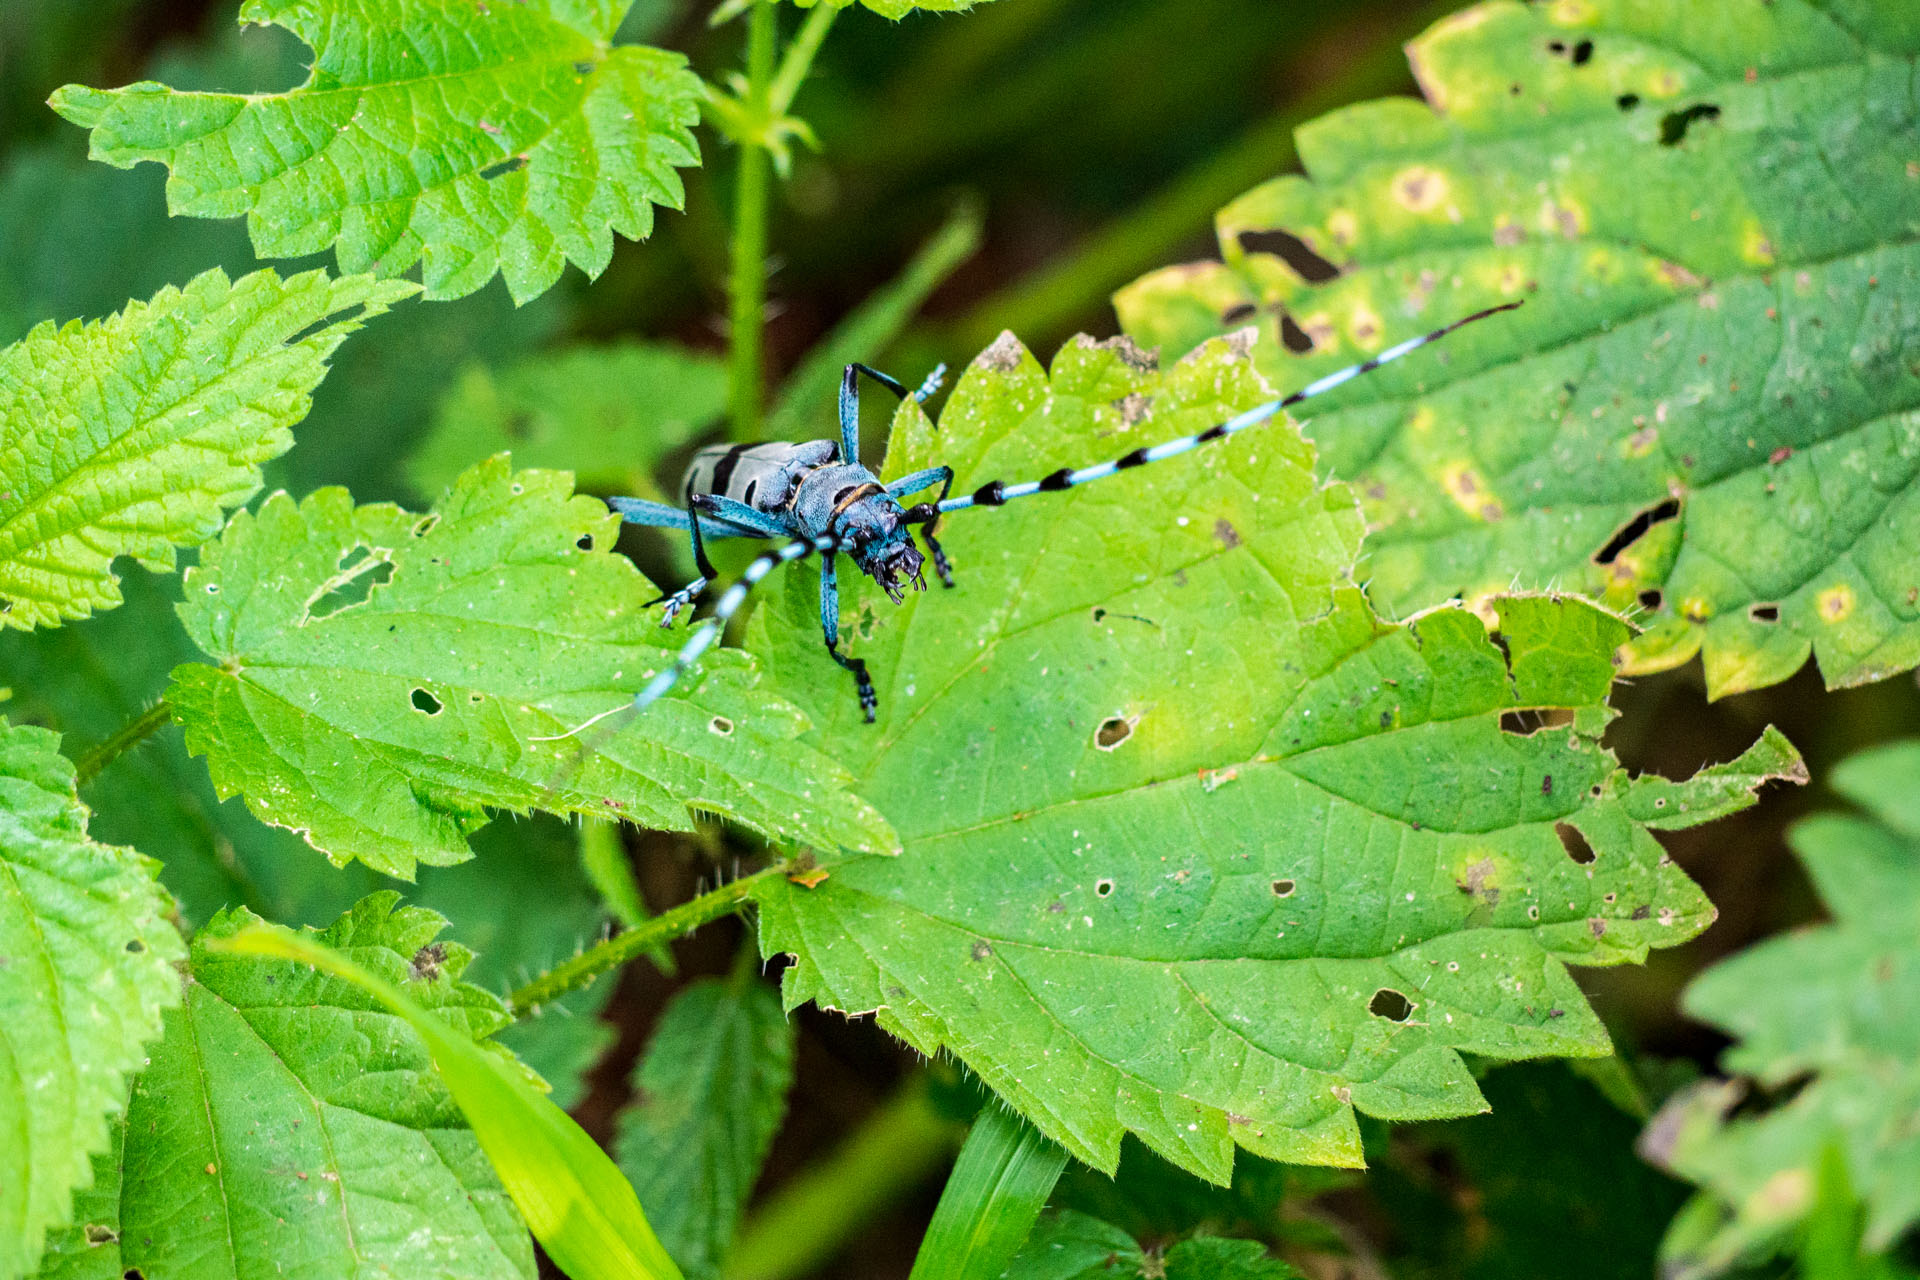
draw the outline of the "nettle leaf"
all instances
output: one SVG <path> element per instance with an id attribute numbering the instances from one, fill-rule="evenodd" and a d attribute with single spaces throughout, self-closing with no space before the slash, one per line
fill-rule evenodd
<path id="1" fill-rule="evenodd" d="M 1004 1280 L 1294 1280 L 1300 1273 L 1282 1260 L 1272 1259 L 1259 1241 L 1205 1235 L 1178 1242 L 1162 1253 L 1145 1251 L 1124 1229 L 1070 1209 L 1043 1218 L 1006 1272 Z"/>
<path id="2" fill-rule="evenodd" d="M 134 1086 L 119 1142 L 121 1159 L 101 1172 L 118 1183 L 98 1188 L 52 1254 L 61 1275 L 122 1274 L 212 1280 L 253 1274 L 249 1259 L 274 1258 L 284 1271 L 336 1270 L 344 1258 L 360 1273 L 438 1280 L 439 1276 L 533 1277 L 535 1268 L 526 1228 L 440 1078 L 421 1037 L 370 994 L 303 964 L 216 950 L 207 943 L 234 936 L 259 920 L 243 909 L 221 914 L 195 937 L 183 1006 L 167 1015 L 166 1032 Z M 388 892 L 368 896 L 316 938 L 396 985 L 457 1030 L 481 1040 L 510 1021 L 498 999 L 459 979 L 472 953 L 438 937 L 447 921 L 429 910 L 396 907 L 398 895 Z"/>
<path id="3" fill-rule="evenodd" d="M 313 48 L 312 75 L 294 91 L 257 95 L 179 92 L 151 81 L 107 92 L 69 84 L 50 103 L 63 117 L 92 131 L 91 157 L 122 167 L 151 159 L 169 166 L 168 207 L 175 215 L 222 218 L 246 215 L 255 250 L 264 257 L 294 257 L 335 249 L 343 272 L 401 273 L 421 262 L 428 297 L 458 298 L 503 273 L 516 299 L 531 299 L 555 283 L 567 261 L 596 276 L 611 258 L 613 231 L 635 240 L 650 234 L 655 204 L 679 209 L 684 193 L 676 168 L 699 163 L 690 127 L 697 120 L 702 87 L 678 53 L 610 42 L 626 6 L 598 0 L 541 0 L 493 5 L 456 0 L 397 0 L 374 11 L 350 0 L 246 0 L 239 20 L 281 25 Z"/>
<path id="4" fill-rule="evenodd" d="M 1877 680 L 1920 663 L 1920 111 L 1911 92 L 1920 27 L 1901 0 L 1850 3 L 1592 0 L 1575 5 L 1484 4 L 1442 22 L 1410 47 L 1431 106 L 1399 98 L 1349 107 L 1302 129 L 1298 147 L 1309 177 L 1281 177 L 1227 206 L 1217 218 L 1224 263 L 1176 268 L 1142 279 L 1116 298 L 1129 333 L 1172 350 L 1247 322 L 1261 326 L 1260 368 L 1287 388 L 1490 303 L 1525 297 L 1528 307 L 1330 396 L 1309 427 L 1329 472 L 1354 482 L 1371 530 L 1362 574 L 1377 605 L 1401 618 L 1458 594 L 1475 599 L 1516 586 L 1578 590 L 1645 613 L 1646 632 L 1626 648 L 1628 672 L 1664 670 L 1701 653 L 1713 696 L 1780 682 L 1814 653 L 1830 687 Z"/>
<path id="5" fill-rule="evenodd" d="M 409 284 L 310 272 L 283 280 L 268 270 L 234 280 L 217 269 L 95 324 L 42 325 L 0 353 L 0 627 L 50 626 L 116 605 L 121 598 L 111 561 L 123 554 L 159 571 L 173 568 L 175 545 L 194 546 L 218 532 L 225 512 L 257 491 L 262 463 L 286 451 L 334 348 L 363 321 L 416 290 Z"/>
<path id="6" fill-rule="evenodd" d="M 773 989 L 742 972 L 730 980 L 706 979 L 682 989 L 667 1008 L 632 1079 L 636 1104 L 620 1116 L 616 1152 L 620 1167 L 635 1187 L 648 1219 L 671 1255 L 689 1277 L 715 1276 L 784 1112 L 793 1077 L 794 1032 Z"/>
<path id="7" fill-rule="evenodd" d="M 1484 1105 L 1460 1052 L 1503 1058 L 1606 1054 L 1608 1039 L 1564 965 L 1632 962 L 1704 929 L 1713 910 L 1648 831 L 1695 824 L 1750 804 L 1756 783 L 1801 771 L 1793 750 L 1772 730 L 1742 759 L 1682 783 L 1626 777 L 1600 743 L 1623 622 L 1580 600 L 1532 597 L 1497 600 L 1498 632 L 1457 608 L 1394 626 L 1373 615 L 1351 577 L 1361 520 L 1345 487 L 1315 482 L 1311 447 L 1284 421 L 1087 487 L 954 518 L 943 533 L 960 583 L 889 608 L 856 579 L 843 626 L 879 687 L 880 721 L 870 727 L 819 642 L 813 570 L 796 572 L 752 632 L 754 646 L 903 839 L 902 857 L 846 860 L 813 890 L 777 878 L 759 891 L 763 953 L 793 952 L 785 998 L 876 1016 L 921 1052 L 949 1049 L 1050 1136 L 1088 1163 L 1111 1171 L 1126 1130 L 1177 1164 L 1223 1183 L 1236 1146 L 1295 1163 L 1359 1164 L 1355 1108 L 1394 1121 L 1469 1115 Z M 949 461 L 963 491 L 991 479 L 1036 477 L 1205 427 L 1271 396 L 1237 344 L 1214 342 L 1162 373 L 1128 343 L 1070 342 L 1048 372 L 1005 337 L 968 369 L 934 433 L 916 406 L 897 419 L 889 472 Z"/>
<path id="8" fill-rule="evenodd" d="M 719 356 L 664 344 L 627 342 L 598 347 L 578 346 L 516 362 L 496 372 L 478 364 L 468 369 L 440 400 L 431 432 L 407 469 L 419 492 L 438 493 L 471 464 L 499 452 L 511 451 L 520 466 L 572 469 L 581 487 L 675 502 L 682 496 L 662 493 L 651 476 L 655 464 L 717 423 L 726 406 L 726 365 Z"/>
<path id="9" fill-rule="evenodd" d="M 1908 741 L 1858 754 L 1833 771 L 1834 788 L 1867 810 L 1864 816 L 1826 812 L 1794 824 L 1789 839 L 1834 920 L 1764 941 L 1710 968 L 1687 987 L 1685 1011 L 1736 1038 L 1721 1066 L 1749 1080 L 1708 1081 L 1676 1097 L 1647 1130 L 1642 1147 L 1656 1161 L 1700 1187 L 1716 1228 L 1670 1259 L 1676 1274 L 1710 1273 L 1787 1242 L 1815 1205 L 1822 1158 L 1837 1147 L 1851 1184 L 1866 1205 L 1865 1246 L 1881 1252 L 1920 1220 L 1920 819 L 1913 800 L 1920 783 L 1920 741 Z M 1754 1086 L 1786 1092 L 1782 1104 L 1729 1114 Z"/>
<path id="10" fill-rule="evenodd" d="M 886 17 L 897 20 L 916 10 L 935 12 L 964 12 L 987 0 L 857 0 L 865 7 Z M 854 4 L 856 0 L 793 0 L 799 8 L 812 8 L 819 2 L 834 8 L 844 9 Z"/>
<path id="11" fill-rule="evenodd" d="M 168 917 L 171 903 L 156 881 L 157 864 L 130 849 L 97 844 L 86 832 L 88 813 L 75 794 L 73 765 L 58 751 L 58 734 L 0 721 L 0 958 L 0 1200 L 0 1274 L 19 1275 L 33 1268 L 48 1228 L 65 1222 L 75 1191 L 89 1180 L 89 1157 L 108 1143 L 109 1119 L 125 1104 L 127 1076 L 142 1062 L 142 1045 L 160 1032 L 162 1010 L 181 998 L 174 964 L 186 951 Z"/>
<path id="12" fill-rule="evenodd" d="M 694 810 L 721 814 L 765 835 L 880 853 L 896 843 L 875 810 L 843 790 L 844 773 L 818 752 L 793 741 L 806 722 L 792 706 L 757 686 L 756 666 L 743 654 L 724 655 L 696 689 L 685 689 L 588 755 L 575 739 L 543 742 L 630 698 L 680 643 L 641 603 L 656 594 L 634 565 L 612 552 L 619 521 L 597 500 L 573 495 L 565 472 L 511 472 L 503 456 L 469 469 L 424 517 L 387 505 L 354 506 L 344 490 L 325 488 L 298 504 L 282 493 L 236 518 L 187 575 L 181 615 L 193 640 L 220 664 L 180 666 L 168 695 L 192 752 L 205 755 L 219 795 L 242 794 L 261 820 L 295 830 L 338 863 L 357 858 L 386 873 L 410 878 L 417 863 L 445 865 L 468 858 L 467 839 L 496 809 L 619 816 L 662 829 L 690 830 Z"/>

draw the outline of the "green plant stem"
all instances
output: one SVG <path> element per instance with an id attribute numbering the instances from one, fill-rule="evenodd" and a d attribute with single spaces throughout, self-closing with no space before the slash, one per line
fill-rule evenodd
<path id="1" fill-rule="evenodd" d="M 760 426 L 763 373 L 763 335 L 771 157 L 763 145 L 742 144 L 736 180 L 731 251 L 729 400 L 732 434 L 741 440 L 756 437 Z M 765 120 L 774 70 L 777 13 L 772 0 L 761 0 L 752 7 L 749 23 L 745 100 Z"/>
<path id="2" fill-rule="evenodd" d="M 84 786 L 97 776 L 115 759 L 172 721 L 171 707 L 163 698 L 142 714 L 122 727 L 79 759 L 76 765 L 76 786 Z"/>
<path id="3" fill-rule="evenodd" d="M 998 1280 L 1026 1239 L 1066 1165 L 1068 1153 L 1016 1113 L 991 1100 L 976 1119 L 946 1184 L 912 1269 L 910 1280 Z"/>
<path id="4" fill-rule="evenodd" d="M 784 55 L 768 96 L 770 114 L 777 118 L 787 113 L 826 35 L 841 11 L 823 2 L 811 10 Z"/>
<path id="5" fill-rule="evenodd" d="M 758 881 L 781 871 L 777 865 L 745 876 L 598 943 L 511 993 L 510 1007 L 514 1017 L 521 1017 L 571 991 L 586 986 L 591 980 L 733 911 L 747 899 Z"/>
<path id="6" fill-rule="evenodd" d="M 915 1190 L 959 1143 L 960 1127 L 931 1104 L 923 1079 L 914 1081 L 875 1111 L 826 1159 L 801 1171 L 780 1187 L 743 1226 L 726 1258 L 724 1280 L 787 1280 L 812 1273 L 877 1216 Z"/>

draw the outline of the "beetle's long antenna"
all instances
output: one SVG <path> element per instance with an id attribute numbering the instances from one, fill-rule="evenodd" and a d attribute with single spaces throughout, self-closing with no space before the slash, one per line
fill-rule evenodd
<path id="1" fill-rule="evenodd" d="M 1010 484 L 996 480 L 980 486 L 973 494 L 945 499 L 936 505 L 939 514 L 977 506 L 997 506 L 1011 500 L 1042 492 L 1061 491 L 1110 476 L 1124 470 L 1172 457 L 1267 421 L 1289 407 L 1316 397 L 1444 337 L 1462 327 L 1523 305 L 1520 300 L 1481 310 L 1428 333 L 1396 344 L 1364 362 L 1330 373 L 1286 397 L 1256 407 L 1200 433 L 1133 450 L 1117 459 L 1076 469 L 1062 468 L 1039 480 Z"/>
<path id="2" fill-rule="evenodd" d="M 532 738 L 528 741 L 556 741 L 576 736 L 606 718 L 624 712 L 639 712 L 665 695 L 718 639 L 732 617 L 739 611 L 753 588 L 777 566 L 815 554 L 840 550 L 843 544 L 841 537 L 831 535 L 813 539 L 799 539 L 759 555 L 721 595 L 712 613 L 688 639 L 667 667 L 658 672 L 630 702 L 601 713 L 562 734 Z"/>

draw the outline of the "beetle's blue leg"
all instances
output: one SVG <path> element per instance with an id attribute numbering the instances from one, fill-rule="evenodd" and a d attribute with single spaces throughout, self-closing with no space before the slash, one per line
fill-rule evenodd
<path id="1" fill-rule="evenodd" d="M 869 377 L 904 401 L 909 398 L 922 403 L 939 389 L 945 374 L 945 364 L 938 365 L 917 391 L 910 393 L 903 384 L 891 376 L 866 365 L 855 362 L 845 366 L 839 398 L 839 417 L 842 441 L 842 461 L 857 464 L 859 460 L 859 408 L 857 378 L 861 375 Z"/>
<path id="2" fill-rule="evenodd" d="M 938 516 L 937 502 L 947 499 L 955 474 L 950 466 L 937 466 L 910 474 L 887 486 L 888 495 L 897 499 L 928 487 L 937 482 L 941 485 L 939 497 L 932 506 L 932 514 L 925 519 L 910 521 L 922 525 L 921 536 L 926 544 L 938 576 L 945 587 L 950 588 L 954 586 L 950 563 L 944 550 L 933 534 L 933 522 Z"/>
<path id="3" fill-rule="evenodd" d="M 855 676 L 859 699 L 866 722 L 873 723 L 876 717 L 877 697 L 865 661 L 842 654 L 838 646 L 839 599 L 835 552 L 828 551 L 823 555 L 820 585 L 820 617 L 826 648 L 833 660 Z"/>
<path id="4" fill-rule="evenodd" d="M 692 550 L 698 572 L 697 577 L 677 590 L 648 603 L 663 603 L 665 607 L 660 625 L 664 628 L 671 627 L 677 616 L 682 610 L 691 606 L 718 575 L 718 571 L 711 563 L 704 548 L 699 499 L 690 481 L 686 492 L 687 510 L 687 526 L 690 531 Z"/>
<path id="5" fill-rule="evenodd" d="M 1442 338 L 1461 327 L 1523 305 L 1518 301 L 1484 309 L 1423 335 L 1401 342 L 1360 363 L 1326 375 L 1284 398 L 1255 407 L 1199 433 L 1136 449 L 1116 459 L 1077 469 L 1061 468 L 1038 480 L 1013 483 L 991 480 L 969 495 L 944 499 L 933 505 L 937 514 L 978 506 L 996 506 L 1037 493 L 1059 491 L 1104 478 L 1135 467 L 1169 458 L 1267 421 L 1289 407 L 1318 396 Z M 927 518 L 917 507 L 907 515 L 917 523 Z"/>

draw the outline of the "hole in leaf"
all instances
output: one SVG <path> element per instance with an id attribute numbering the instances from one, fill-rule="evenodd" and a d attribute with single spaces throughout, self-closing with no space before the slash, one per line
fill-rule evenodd
<path id="1" fill-rule="evenodd" d="M 578 549 L 585 552 L 592 552 L 594 545 L 594 541 L 591 534 L 585 534 L 578 538 L 575 545 Z"/>
<path id="2" fill-rule="evenodd" d="M 1558 727 L 1572 723 L 1573 715 L 1568 708 L 1524 708 L 1502 712 L 1499 721 L 1501 731 L 1518 736 L 1529 736 L 1544 729 Z"/>
<path id="3" fill-rule="evenodd" d="M 1648 589 L 1639 592 L 1637 598 L 1640 605 L 1649 610 L 1657 610 L 1661 608 L 1664 600 L 1663 592 L 1658 589 Z"/>
<path id="4" fill-rule="evenodd" d="M 1780 612 L 1777 604 L 1767 603 L 1757 603 L 1750 606 L 1749 615 L 1753 621 L 1763 623 L 1775 623 L 1779 620 Z"/>
<path id="5" fill-rule="evenodd" d="M 1546 47 L 1550 53 L 1557 56 L 1564 55 L 1567 50 L 1566 44 L 1560 40 L 1556 39 L 1548 42 Z"/>
<path id="6" fill-rule="evenodd" d="M 1413 1010 L 1413 1006 L 1409 999 L 1399 991 L 1389 988 L 1381 988 L 1374 993 L 1367 1006 L 1370 1014 L 1396 1022 L 1405 1022 L 1410 1016 Z"/>
<path id="7" fill-rule="evenodd" d="M 1290 315 L 1282 314 L 1280 318 L 1280 335 L 1283 344 L 1288 351 L 1297 355 L 1309 353 L 1314 349 L 1314 340 Z"/>
<path id="8" fill-rule="evenodd" d="M 1721 110 L 1716 104 L 1699 103 L 1665 115 L 1661 119 L 1659 143 L 1665 147 L 1673 147 L 1681 144 L 1694 123 L 1701 120 L 1713 121 L 1720 116 Z"/>
<path id="9" fill-rule="evenodd" d="M 528 158 L 524 156 L 514 156 L 488 166 L 480 170 L 479 175 L 483 180 L 492 180 L 524 168 L 528 163 Z"/>
<path id="10" fill-rule="evenodd" d="M 219 594 L 220 588 L 219 583 L 208 583 L 205 588 L 206 594 L 213 595 Z"/>
<path id="11" fill-rule="evenodd" d="M 1616 101 L 1619 109 L 1623 112 L 1632 111 L 1640 105 L 1641 99 L 1639 95 L 1632 93 L 1627 93 L 1619 96 Z"/>
<path id="12" fill-rule="evenodd" d="M 1115 716 L 1103 721 L 1096 730 L 1095 743 L 1098 748 L 1104 751 L 1112 751 L 1129 738 L 1138 718 L 1124 718 Z"/>
<path id="13" fill-rule="evenodd" d="M 1572 47 L 1570 59 L 1574 66 L 1583 66 L 1591 59 L 1594 49 L 1593 42 L 1589 39 L 1583 39 Z"/>
<path id="14" fill-rule="evenodd" d="M 1321 283 L 1335 278 L 1340 274 L 1339 268 L 1316 251 L 1301 238 L 1286 230 L 1242 231 L 1237 238 L 1240 246 L 1245 252 L 1270 254 L 1280 258 L 1308 283 Z"/>
<path id="15" fill-rule="evenodd" d="M 1258 313 L 1258 308 L 1250 303 L 1240 303 L 1230 308 L 1221 315 L 1222 323 L 1233 325 L 1252 318 Z"/>
<path id="16" fill-rule="evenodd" d="M 1630 546 L 1646 534 L 1654 525 L 1678 517 L 1681 509 L 1678 499 L 1669 498 L 1640 512 L 1618 530 L 1593 557 L 1593 562 L 1600 565 L 1610 565 Z"/>
<path id="17" fill-rule="evenodd" d="M 85 1242 L 90 1246 L 97 1246 L 115 1242 L 119 1239 L 118 1233 L 106 1224 L 86 1223 L 83 1229 Z"/>
<path id="18" fill-rule="evenodd" d="M 1558 822 L 1554 828 L 1569 858 L 1577 864 L 1586 865 L 1593 863 L 1597 856 L 1590 844 L 1581 832 L 1569 823 Z"/>
<path id="19" fill-rule="evenodd" d="M 443 705 L 440 700 L 424 688 L 416 688 L 411 691 L 410 699 L 411 705 L 417 710 L 431 716 L 440 714 L 443 709 Z"/>
<path id="20" fill-rule="evenodd" d="M 1095 890 L 1097 897 L 1106 898 L 1114 892 L 1115 882 L 1108 878 L 1103 878 L 1096 882 Z"/>
<path id="21" fill-rule="evenodd" d="M 337 565 L 337 571 L 326 581 L 309 601 L 306 609 L 307 620 L 324 617 L 364 603 L 375 587 L 387 583 L 393 577 L 393 566 L 385 549 L 371 549 L 357 546 L 342 555 Z"/>
<path id="22" fill-rule="evenodd" d="M 1272 882 L 1272 890 L 1276 897 L 1285 898 L 1290 896 L 1295 892 L 1296 886 L 1295 881 L 1288 879 L 1277 879 Z"/>
<path id="23" fill-rule="evenodd" d="M 136 938 L 128 941 L 125 945 L 125 951 L 134 954 L 144 953 L 147 949 L 145 943 L 140 939 Z"/>
<path id="24" fill-rule="evenodd" d="M 436 527 L 440 519 L 438 513 L 430 513 L 415 523 L 411 531 L 413 537 L 424 537 Z"/>
<path id="25" fill-rule="evenodd" d="M 734 723 L 728 718 L 716 715 L 710 722 L 710 731 L 719 736 L 730 736 L 734 730 Z"/>

